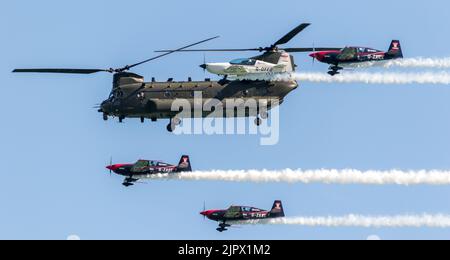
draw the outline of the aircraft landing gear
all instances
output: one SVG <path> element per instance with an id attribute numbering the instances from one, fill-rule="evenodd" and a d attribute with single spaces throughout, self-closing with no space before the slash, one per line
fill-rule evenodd
<path id="1" fill-rule="evenodd" d="M 262 124 L 263 120 L 261 118 L 257 117 L 254 122 L 256 126 L 260 126 Z"/>
<path id="2" fill-rule="evenodd" d="M 217 231 L 222 233 L 223 232 L 228 230 L 227 228 L 232 226 L 225 223 L 221 223 L 223 224 L 220 224 L 218 228 L 216 229 Z"/>
<path id="3" fill-rule="evenodd" d="M 173 118 L 169 121 L 171 122 L 167 125 L 167 128 L 168 132 L 172 133 L 176 128 L 178 126 L 181 124 L 181 119 L 177 118 Z"/>
<path id="4" fill-rule="evenodd" d="M 127 177 L 124 181 L 122 185 L 126 187 L 129 187 L 134 185 L 134 182 L 138 181 L 140 179 L 135 179 L 131 177 Z"/>
<path id="5" fill-rule="evenodd" d="M 108 121 L 108 116 L 105 112 L 103 115 L 103 119 L 104 121 Z"/>
<path id="6" fill-rule="evenodd" d="M 145 122 L 145 118 L 143 117 L 140 118 L 141 123 L 144 123 Z"/>
<path id="7" fill-rule="evenodd" d="M 340 74 L 340 72 L 336 71 L 332 70 L 334 71 L 329 71 L 328 74 L 332 76 L 334 76 Z"/>
<path id="8" fill-rule="evenodd" d="M 329 69 L 331 70 L 328 73 L 329 75 L 334 76 L 340 74 L 340 72 L 338 71 L 345 69 L 341 67 L 340 67 L 336 65 L 335 66 L 331 66 Z"/>
<path id="9" fill-rule="evenodd" d="M 119 116 L 119 123 L 123 123 L 123 121 L 125 118 L 125 116 Z"/>

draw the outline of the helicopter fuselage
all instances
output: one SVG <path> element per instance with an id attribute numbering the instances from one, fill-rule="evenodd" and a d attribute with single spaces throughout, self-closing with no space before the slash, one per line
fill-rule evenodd
<path id="1" fill-rule="evenodd" d="M 286 96 L 292 91 L 296 89 L 298 85 L 296 81 L 276 81 L 272 82 L 264 81 L 212 81 L 208 80 L 202 81 L 190 81 L 175 82 L 171 80 L 164 82 L 144 82 L 144 78 L 136 74 L 130 73 L 117 73 L 114 78 L 114 86 L 109 98 L 102 103 L 99 112 L 103 113 L 106 121 L 108 116 L 117 117 L 121 120 L 128 118 L 133 118 L 150 119 L 155 122 L 158 119 L 172 119 L 176 117 L 184 118 L 183 114 L 176 105 L 176 101 L 189 103 L 192 108 L 198 107 L 199 99 L 201 103 L 200 107 L 203 108 L 212 102 L 220 102 L 224 104 L 231 101 L 241 100 L 243 105 L 249 100 L 257 101 L 257 104 L 263 104 L 272 107 L 271 100 L 277 100 L 277 104 L 281 104 Z M 203 117 L 210 116 L 212 111 L 202 110 L 202 113 L 190 113 L 192 117 Z M 255 111 L 248 110 L 245 116 L 257 116 L 259 112 L 259 107 L 255 107 Z M 228 113 L 216 116 L 220 117 L 226 117 L 231 115 Z M 233 113 L 233 117 L 239 116 Z M 266 100 L 266 103 L 259 101 Z"/>

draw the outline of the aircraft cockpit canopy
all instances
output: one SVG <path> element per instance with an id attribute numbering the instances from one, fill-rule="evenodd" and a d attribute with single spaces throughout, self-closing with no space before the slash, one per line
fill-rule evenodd
<path id="1" fill-rule="evenodd" d="M 231 60 L 230 64 L 235 65 L 241 65 L 252 66 L 256 64 L 256 60 L 254 59 L 236 59 L 232 61 Z"/>

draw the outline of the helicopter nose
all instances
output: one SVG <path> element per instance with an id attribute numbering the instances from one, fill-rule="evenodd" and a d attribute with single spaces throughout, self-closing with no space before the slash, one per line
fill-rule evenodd
<path id="1" fill-rule="evenodd" d="M 200 68 L 204 69 L 205 71 L 207 68 L 207 64 L 203 64 L 199 66 L 201 67 Z"/>
<path id="2" fill-rule="evenodd" d="M 108 101 L 104 101 L 100 106 L 99 112 L 102 112 L 107 113 L 111 112 L 111 103 Z"/>
<path id="3" fill-rule="evenodd" d="M 208 211 L 203 211 L 201 212 L 200 213 L 200 214 L 206 217 L 210 214 L 209 213 Z"/>

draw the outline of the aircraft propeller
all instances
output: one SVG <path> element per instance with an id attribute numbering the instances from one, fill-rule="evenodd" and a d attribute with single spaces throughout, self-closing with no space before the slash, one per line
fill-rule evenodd
<path id="1" fill-rule="evenodd" d="M 111 155 L 110 160 L 110 164 L 108 165 L 112 166 L 113 164 L 113 158 Z M 110 174 L 110 178 L 112 175 L 112 169 L 109 169 Z"/>
<path id="2" fill-rule="evenodd" d="M 206 201 L 204 201 L 203 206 L 203 211 L 201 212 L 205 212 L 206 210 Z M 206 215 L 203 215 L 204 220 L 206 220 Z"/>
<path id="3" fill-rule="evenodd" d="M 203 53 L 203 61 L 202 65 L 199 66 L 203 69 L 204 74 L 206 74 L 207 65 L 205 64 L 207 64 L 206 61 L 206 53 Z"/>
<path id="4" fill-rule="evenodd" d="M 316 65 L 315 64 L 316 58 L 314 55 L 312 58 L 312 66 Z M 315 53 L 316 52 L 315 43 L 314 41 L 313 46 L 313 53 Z"/>

